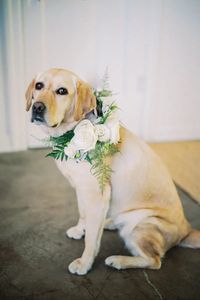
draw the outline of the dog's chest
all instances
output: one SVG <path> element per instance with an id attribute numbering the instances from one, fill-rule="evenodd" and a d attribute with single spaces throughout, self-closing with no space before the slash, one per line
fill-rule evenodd
<path id="1" fill-rule="evenodd" d="M 73 159 L 68 159 L 70 160 L 64 161 L 56 160 L 57 167 L 58 167 L 60 171 L 70 182 L 74 187 L 77 186 L 81 186 L 91 184 L 96 184 L 96 180 L 95 176 L 91 174 L 91 165 L 87 162 L 85 161 L 77 162 Z"/>

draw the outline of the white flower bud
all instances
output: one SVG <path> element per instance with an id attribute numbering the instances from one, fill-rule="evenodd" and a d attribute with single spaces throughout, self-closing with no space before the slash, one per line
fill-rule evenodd
<path id="1" fill-rule="evenodd" d="M 110 106 L 111 106 L 114 101 L 112 96 L 109 96 L 105 97 L 101 97 L 102 103 L 102 110 L 103 114 L 107 113 L 107 110 L 108 112 Z"/>
<path id="2" fill-rule="evenodd" d="M 76 149 L 74 145 L 70 143 L 66 148 L 65 146 L 64 151 L 65 155 L 66 155 L 70 158 L 74 158 L 74 157 L 76 153 Z"/>
<path id="3" fill-rule="evenodd" d="M 110 138 L 110 131 L 107 126 L 106 126 L 103 124 L 97 124 L 96 126 L 95 124 L 96 133 L 98 137 L 98 140 L 101 142 L 108 142 Z"/>
<path id="4" fill-rule="evenodd" d="M 118 114 L 116 113 L 112 113 L 112 115 L 108 117 L 108 118 L 104 124 L 105 125 L 109 128 L 110 132 L 110 143 L 118 144 L 117 143 L 119 142 L 120 138 L 119 130 L 120 128 Z"/>

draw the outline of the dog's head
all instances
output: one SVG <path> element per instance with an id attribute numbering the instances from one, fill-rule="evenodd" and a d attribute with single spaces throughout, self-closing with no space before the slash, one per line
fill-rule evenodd
<path id="1" fill-rule="evenodd" d="M 26 108 L 27 112 L 31 108 L 32 112 L 31 121 L 37 124 L 42 124 L 50 128 L 57 128 L 65 123 L 76 122 L 84 118 L 86 114 L 95 108 L 96 104 L 96 100 L 91 87 L 83 81 L 78 78 L 74 73 L 63 69 L 51 69 L 35 77 L 27 88 L 26 95 Z"/>

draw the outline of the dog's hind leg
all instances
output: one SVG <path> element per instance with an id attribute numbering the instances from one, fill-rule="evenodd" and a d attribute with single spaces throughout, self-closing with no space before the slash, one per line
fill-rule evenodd
<path id="1" fill-rule="evenodd" d="M 122 230 L 121 235 L 125 242 L 127 247 L 133 256 L 112 256 L 108 257 L 105 261 L 106 265 L 113 267 L 117 269 L 136 268 L 140 268 L 159 269 L 161 266 L 161 259 L 164 253 L 164 246 L 165 242 L 162 234 L 155 224 L 145 223 L 144 224 L 140 224 L 135 227 L 130 233 L 127 233 L 126 230 Z"/>
<path id="2" fill-rule="evenodd" d="M 104 229 L 107 230 L 116 230 L 117 228 L 117 226 L 116 226 L 111 218 L 109 218 L 105 220 Z"/>
<path id="3" fill-rule="evenodd" d="M 116 255 L 106 258 L 105 263 L 108 266 L 115 268 L 119 270 L 121 269 L 136 268 L 140 268 L 159 269 L 161 265 L 161 263 L 160 258 L 157 257 L 156 259 L 154 258 L 138 256 L 135 257 L 131 256 L 125 256 Z"/>

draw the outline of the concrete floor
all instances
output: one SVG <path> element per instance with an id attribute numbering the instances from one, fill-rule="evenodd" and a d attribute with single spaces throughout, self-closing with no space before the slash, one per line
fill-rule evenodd
<path id="1" fill-rule="evenodd" d="M 88 275 L 81 277 L 70 274 L 67 269 L 68 264 L 74 259 L 80 256 L 83 250 L 84 244 L 83 240 L 79 241 L 71 240 L 65 237 L 65 230 L 76 223 L 78 217 L 74 191 L 58 171 L 53 160 L 44 157 L 48 150 L 33 150 L 11 154 L 0 154 L 0 300 L 12 299 L 49 300 L 75 299 L 79 300 L 102 299 L 128 299 L 140 300 L 147 299 L 158 300 L 165 299 L 172 300 L 176 299 L 195 300 L 200 300 L 200 250 L 186 249 L 176 247 L 170 250 L 163 261 L 162 267 L 159 271 L 141 270 L 130 270 L 118 271 L 104 266 L 104 260 L 107 256 L 115 254 L 126 254 L 127 252 L 122 242 L 118 237 L 116 232 L 104 232 L 101 249 L 92 270 Z M 187 217 L 195 227 L 200 229 L 200 207 L 179 189 L 180 196 L 183 202 Z"/>

